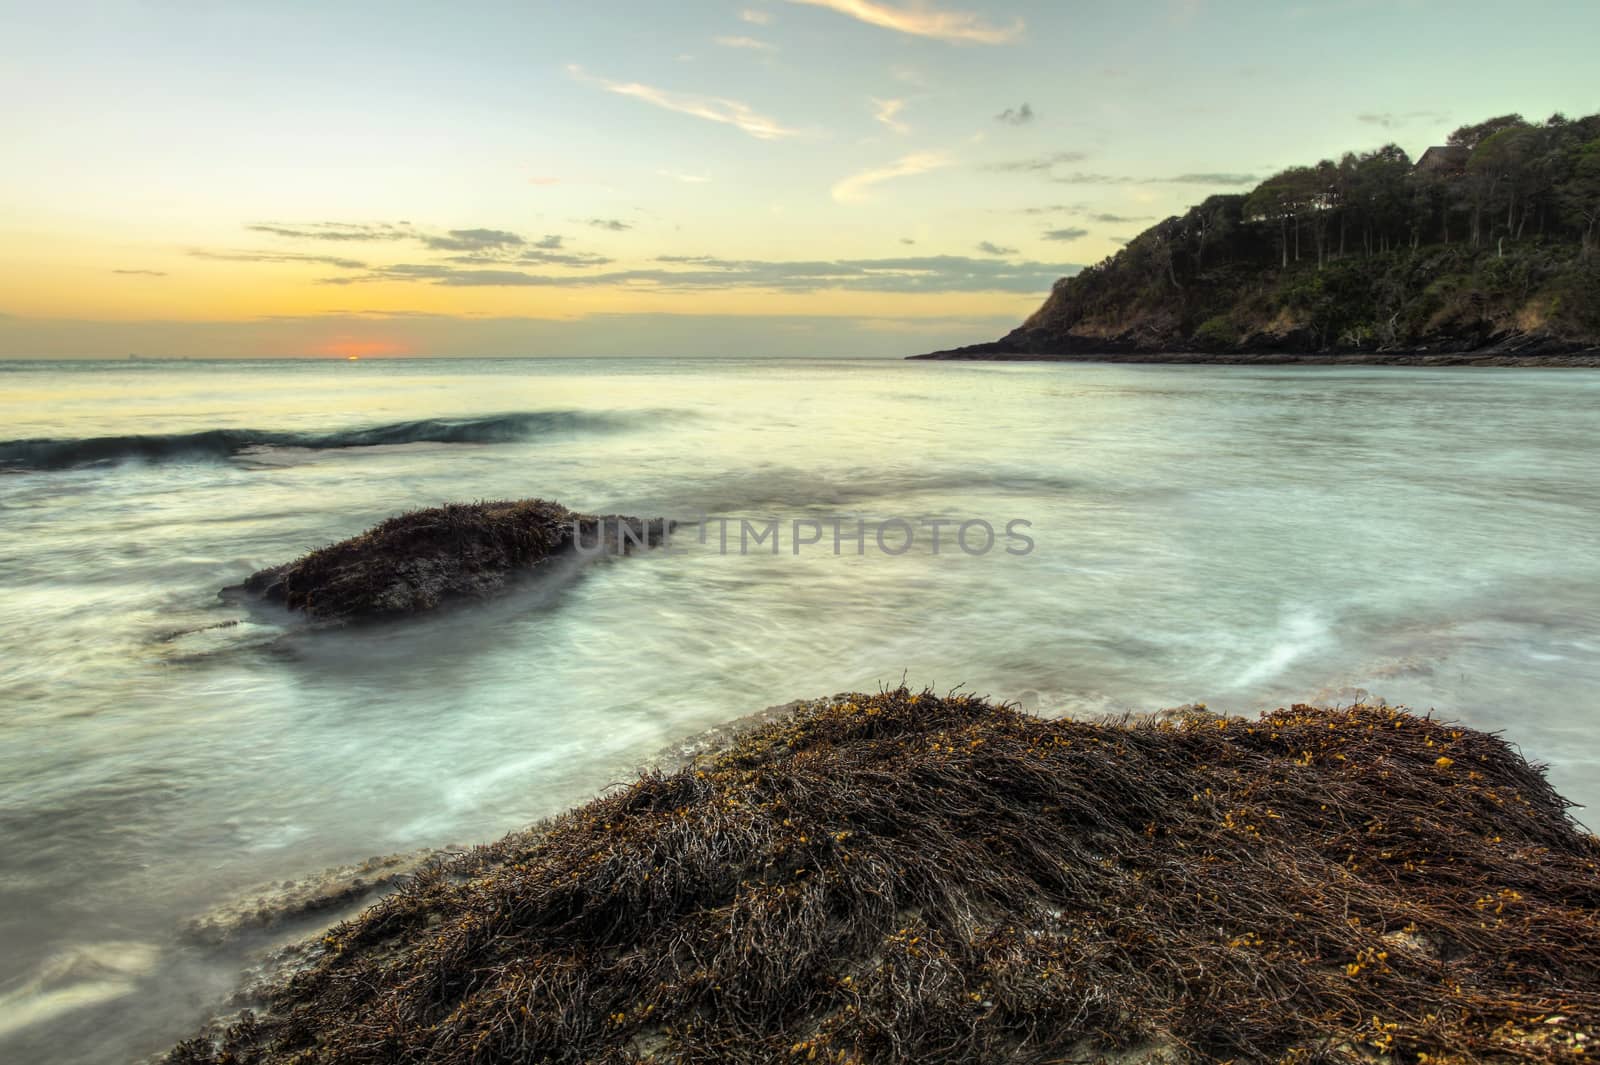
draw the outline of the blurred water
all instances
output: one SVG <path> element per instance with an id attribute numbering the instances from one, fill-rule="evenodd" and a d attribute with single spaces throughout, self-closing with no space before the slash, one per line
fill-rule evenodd
<path id="1" fill-rule="evenodd" d="M 1600 802 L 1593 695 L 1600 689 L 1600 472 L 1600 374 L 1555 371 L 947 364 L 749 360 L 0 364 L 0 440 L 61 440 L 255 429 L 327 445 L 347 431 L 430 419 L 521 426 L 510 430 L 360 447 L 248 446 L 26 472 L 1 443 L 0 607 L 0 1060 L 115 1062 L 184 1036 L 238 963 L 175 945 L 177 922 L 241 887 L 387 851 L 487 839 L 592 795 L 677 737 L 790 698 L 900 683 L 967 688 L 1054 712 L 1101 712 L 1200 701 L 1238 712 L 1300 700 L 1348 701 L 1359 688 L 1511 735 L 1574 801 Z M 832 554 L 831 537 L 801 553 L 720 554 L 708 547 L 601 562 L 571 580 L 536 582 L 495 603 L 383 628 L 317 634 L 219 600 L 217 589 L 402 510 L 444 502 L 532 495 L 599 512 L 750 517 L 941 517 L 1031 521 L 1032 554 L 971 556 L 923 541 L 904 556 Z"/>

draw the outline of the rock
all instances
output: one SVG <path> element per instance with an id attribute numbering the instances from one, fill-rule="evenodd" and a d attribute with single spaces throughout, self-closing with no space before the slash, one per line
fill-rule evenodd
<path id="1" fill-rule="evenodd" d="M 295 561 L 254 573 L 240 586 L 224 590 L 224 594 L 244 591 L 324 621 L 368 620 L 412 615 L 450 602 L 484 598 L 503 590 L 516 575 L 560 557 L 627 553 L 633 546 L 660 546 L 674 525 L 665 519 L 644 520 L 625 516 L 579 514 L 551 501 L 530 499 L 449 505 L 410 512 L 387 520 L 358 536 L 314 551 Z"/>
<path id="2" fill-rule="evenodd" d="M 434 863 L 447 859 L 454 852 L 425 850 L 370 858 L 358 864 L 336 867 L 299 879 L 264 885 L 245 891 L 184 923 L 180 935 L 190 942 L 210 946 L 222 945 L 251 933 L 265 931 L 312 916 L 325 918 L 331 910 L 362 904 L 397 887 L 401 881 Z"/>
<path id="3" fill-rule="evenodd" d="M 1574 1060 L 1600 1027 L 1600 908 L 1593 893 L 1600 843 L 1579 831 L 1540 772 L 1499 737 L 1387 707 L 1292 708 L 1250 719 L 1223 717 L 1195 704 L 1121 722 L 1047 721 L 973 698 L 900 690 L 792 703 L 675 772 L 652 772 L 534 830 L 469 853 L 325 935 L 264 998 L 270 1010 L 208 1029 L 173 1049 L 168 1065 L 312 1065 L 384 1059 L 449 1063 L 496 1061 L 1094 1061 L 1130 1065 L 1210 1060 L 1390 1062 L 1446 1059 L 1464 1047 L 1484 1050 L 1472 1060 Z"/>

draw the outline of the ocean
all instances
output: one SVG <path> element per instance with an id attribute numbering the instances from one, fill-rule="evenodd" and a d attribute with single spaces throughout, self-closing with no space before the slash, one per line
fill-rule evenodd
<path id="1" fill-rule="evenodd" d="M 1582 371 L 1004 364 L 752 359 L 0 362 L 0 1061 L 50 1063 L 132 1061 L 190 1034 L 237 979 L 244 954 L 182 938 L 182 923 L 249 888 L 389 852 L 485 841 L 594 796 L 682 737 L 794 698 L 901 685 L 973 691 L 1047 714 L 1118 714 L 1199 701 L 1228 712 L 1378 697 L 1508 735 L 1573 802 L 1600 805 L 1600 552 L 1600 374 Z M 591 512 L 679 518 L 674 547 L 551 570 L 494 601 L 387 625 L 326 631 L 217 593 L 252 573 L 419 506 L 535 495 Z"/>

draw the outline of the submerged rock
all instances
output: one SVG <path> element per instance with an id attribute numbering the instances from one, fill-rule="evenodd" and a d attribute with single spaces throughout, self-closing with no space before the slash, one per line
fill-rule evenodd
<path id="1" fill-rule="evenodd" d="M 217 947 L 249 934 L 264 931 L 353 906 L 394 889 L 404 878 L 413 876 L 431 864 L 443 862 L 451 856 L 449 851 L 424 850 L 373 857 L 361 863 L 335 867 L 298 879 L 260 885 L 220 903 L 185 922 L 180 933 L 187 942 Z"/>
<path id="2" fill-rule="evenodd" d="M 502 590 L 517 574 L 567 554 L 618 554 L 638 545 L 653 546 L 663 543 L 673 524 L 667 520 L 579 514 L 551 501 L 532 499 L 448 505 L 415 511 L 386 520 L 359 536 L 316 550 L 295 561 L 254 573 L 240 588 L 321 620 L 357 620 L 404 616 L 432 609 L 448 602 L 482 598 Z"/>
<path id="3" fill-rule="evenodd" d="M 1581 1060 L 1600 1025 L 1600 842 L 1579 830 L 1540 773 L 1500 738 L 1379 706 L 1283 710 L 1247 721 L 1191 707 L 1130 721 L 1044 720 L 982 700 L 901 690 L 800 703 L 672 774 L 656 772 L 541 827 L 422 871 L 400 891 L 322 938 L 304 970 L 267 991 L 264 1010 L 174 1048 L 172 1065 L 556 1062 L 1181 1062 Z"/>

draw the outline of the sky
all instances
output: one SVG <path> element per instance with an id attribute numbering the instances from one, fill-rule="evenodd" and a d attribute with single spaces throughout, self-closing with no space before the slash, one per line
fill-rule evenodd
<path id="1" fill-rule="evenodd" d="M 1590 0 L 1339 0 L 798 0 L 424 3 L 410 2 L 0 2 L 0 358 L 486 355 L 902 355 L 998 337 L 1038 306 L 1054 280 L 1107 257 L 1145 227 L 1217 192 L 1242 191 L 1282 167 L 1396 142 L 1415 156 L 1462 124 L 1515 110 L 1532 119 L 1600 111 L 1593 42 L 1600 40 L 1600 4 Z"/>

